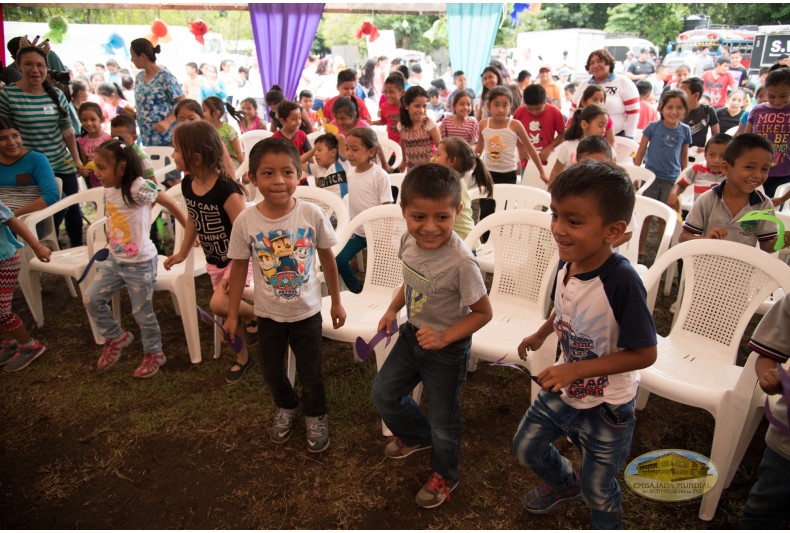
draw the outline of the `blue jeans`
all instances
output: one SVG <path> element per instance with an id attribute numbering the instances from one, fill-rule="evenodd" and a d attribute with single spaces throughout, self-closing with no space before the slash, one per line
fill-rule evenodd
<path id="1" fill-rule="evenodd" d="M 767 446 L 758 471 L 758 480 L 752 488 L 744 508 L 744 515 L 739 522 L 739 528 L 744 529 L 785 529 L 790 519 L 790 507 L 788 507 L 788 494 L 790 494 L 790 462 Z"/>
<path id="2" fill-rule="evenodd" d="M 459 340 L 439 350 L 427 350 L 420 347 L 416 338 L 416 328 L 408 323 L 402 326 L 396 343 L 374 380 L 372 391 L 372 398 L 382 419 L 395 436 L 399 437 L 405 445 L 432 444 L 430 464 L 432 471 L 439 473 L 445 479 L 452 482 L 459 480 L 458 465 L 460 457 L 462 431 L 460 394 L 465 380 L 471 345 L 471 337 Z M 429 415 L 425 414 L 411 396 L 412 389 L 421 381 L 427 397 Z"/>
<path id="3" fill-rule="evenodd" d="M 621 490 L 615 478 L 622 467 L 629 453 L 635 422 L 634 408 L 635 398 L 623 405 L 604 404 L 590 409 L 576 409 L 565 404 L 559 395 L 541 391 L 522 419 L 513 441 L 514 454 L 521 463 L 529 467 L 550 485 L 554 491 L 563 492 L 574 487 L 575 479 L 570 461 L 561 455 L 551 443 L 565 433 L 581 451 L 581 468 L 579 474 L 581 482 L 581 494 L 591 508 L 592 524 L 597 529 L 622 529 L 622 515 Z"/>
<path id="4" fill-rule="evenodd" d="M 87 311 L 96 324 L 98 332 L 107 339 L 116 339 L 122 335 L 122 329 L 114 318 L 109 303 L 114 293 L 126 285 L 129 296 L 133 315 L 141 330 L 141 339 L 145 354 L 153 354 L 162 352 L 162 346 L 160 328 L 153 307 L 152 298 L 157 271 L 158 257 L 139 263 L 118 262 L 112 254 L 105 261 L 98 264 L 95 277 L 82 297 Z"/>
<path id="5" fill-rule="evenodd" d="M 359 293 L 362 287 L 353 270 L 350 264 L 351 259 L 362 250 L 366 248 L 366 238 L 353 234 L 348 241 L 341 252 L 336 257 L 336 262 L 339 274 L 348 288 L 355 293 Z"/>
<path id="6" fill-rule="evenodd" d="M 302 397 L 305 416 L 321 416 L 327 413 L 327 407 L 322 372 L 322 323 L 321 312 L 297 322 L 280 322 L 268 318 L 258 317 L 259 360 L 264 378 L 272 393 L 275 404 L 280 408 L 291 409 L 298 407 L 298 397 L 286 374 L 285 365 L 289 344 L 294 353 L 297 373 L 302 386 Z"/>

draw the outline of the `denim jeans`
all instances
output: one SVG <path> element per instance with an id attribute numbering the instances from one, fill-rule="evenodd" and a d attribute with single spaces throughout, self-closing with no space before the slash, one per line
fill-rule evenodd
<path id="1" fill-rule="evenodd" d="M 153 354 L 162 352 L 162 346 L 160 328 L 153 307 L 152 298 L 157 271 L 157 256 L 145 262 L 133 263 L 119 261 L 111 254 L 106 261 L 99 263 L 93 281 L 83 296 L 83 301 L 89 314 L 93 319 L 100 334 L 107 339 L 116 339 L 122 335 L 122 329 L 114 318 L 109 303 L 114 293 L 126 285 L 129 296 L 133 315 L 141 330 L 141 339 L 145 354 Z"/>
<path id="2" fill-rule="evenodd" d="M 582 496 L 591 508 L 592 524 L 597 529 L 622 529 L 622 515 L 621 490 L 615 477 L 622 467 L 629 453 L 635 422 L 634 410 L 635 398 L 623 405 L 604 404 L 590 409 L 576 409 L 564 403 L 559 395 L 541 391 L 522 419 L 513 441 L 514 454 L 521 463 L 529 467 L 550 485 L 554 491 L 563 492 L 573 487 L 575 479 L 570 461 L 561 455 L 551 443 L 565 433 L 581 452 L 581 468 L 579 472 Z"/>
<path id="3" fill-rule="evenodd" d="M 339 274 L 348 288 L 353 292 L 357 293 L 361 291 L 362 287 L 353 270 L 350 264 L 351 259 L 362 250 L 366 248 L 366 239 L 353 233 L 351 237 L 348 241 L 341 252 L 336 257 L 336 263 Z"/>
<path id="4" fill-rule="evenodd" d="M 302 385 L 303 415 L 319 417 L 327 413 L 327 405 L 322 373 L 322 323 L 321 312 L 310 317 L 296 322 L 280 322 L 268 318 L 258 317 L 259 360 L 263 376 L 272 393 L 275 404 L 280 408 L 291 409 L 298 407 L 298 397 L 288 378 L 285 367 L 289 344 L 294 353 L 297 373 Z"/>
<path id="5" fill-rule="evenodd" d="M 758 471 L 758 480 L 752 488 L 744 508 L 744 515 L 739 522 L 739 528 L 744 529 L 785 529 L 790 519 L 790 507 L 788 507 L 788 494 L 790 494 L 790 462 L 767 446 Z"/>
<path id="6" fill-rule="evenodd" d="M 69 246 L 74 247 L 81 246 L 83 242 L 83 222 L 80 204 L 75 204 L 59 212 L 54 215 L 54 222 L 57 234 L 61 223 L 65 220 L 66 231 L 69 241 Z M 78 192 L 78 182 L 76 173 L 57 173 L 56 176 L 62 179 L 62 198 L 65 198 Z"/>
<path id="7" fill-rule="evenodd" d="M 420 347 L 416 338 L 416 328 L 407 322 L 400 329 L 400 333 L 395 345 L 375 378 L 372 389 L 372 397 L 380 416 L 390 430 L 408 446 L 432 443 L 430 464 L 432 471 L 436 472 L 449 481 L 459 480 L 458 465 L 460 457 L 462 430 L 460 396 L 470 355 L 471 337 L 459 340 L 439 350 L 427 350 Z M 429 415 L 425 414 L 411 396 L 412 389 L 421 381 L 427 397 Z"/>

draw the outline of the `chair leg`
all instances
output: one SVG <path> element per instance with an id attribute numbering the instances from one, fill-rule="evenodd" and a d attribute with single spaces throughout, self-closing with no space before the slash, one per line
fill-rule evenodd
<path id="1" fill-rule="evenodd" d="M 77 291 L 76 293 L 75 287 L 70 276 L 63 276 L 68 289 L 71 296 L 75 298 L 78 296 Z"/>
<path id="2" fill-rule="evenodd" d="M 40 278 L 38 272 L 30 271 L 27 265 L 27 262 L 23 260 L 18 279 L 19 285 L 25 299 L 38 328 L 42 328 L 44 324 L 43 303 L 42 305 Z"/>
<path id="3" fill-rule="evenodd" d="M 213 335 L 214 353 L 213 358 L 218 360 L 221 356 L 221 334 L 219 326 L 215 324 L 213 328 Z M 223 318 L 215 314 L 214 317 L 220 324 L 223 322 Z"/>
<path id="4" fill-rule="evenodd" d="M 643 410 L 646 406 L 650 393 L 648 390 L 639 386 L 636 398 L 636 410 Z"/>
<path id="5" fill-rule="evenodd" d="M 199 364 L 202 360 L 199 332 L 194 282 L 194 278 L 190 276 L 191 284 L 187 280 L 185 287 L 181 287 L 178 294 L 171 293 L 178 303 L 177 307 L 181 316 L 188 347 L 190 359 L 193 364 Z"/>

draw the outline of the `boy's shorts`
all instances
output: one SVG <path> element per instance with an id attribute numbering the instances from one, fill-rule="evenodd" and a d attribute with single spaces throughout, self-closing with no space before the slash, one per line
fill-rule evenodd
<path id="1" fill-rule="evenodd" d="M 213 289 L 216 289 L 222 280 L 229 277 L 231 268 L 233 262 L 231 261 L 226 267 L 222 268 L 210 264 L 206 264 L 206 270 L 210 277 Z M 252 261 L 248 261 L 248 268 L 245 282 L 245 286 L 250 286 L 252 282 Z"/>

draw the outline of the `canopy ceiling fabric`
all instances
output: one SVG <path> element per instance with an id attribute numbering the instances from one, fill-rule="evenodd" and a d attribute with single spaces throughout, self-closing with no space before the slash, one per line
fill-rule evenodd
<path id="1" fill-rule="evenodd" d="M 481 76 L 483 70 L 488 64 L 490 54 L 495 40 L 496 34 L 503 11 L 504 3 L 476 3 L 472 4 L 456 3 L 447 3 L 447 23 L 450 52 L 450 58 L 453 71 L 462 70 L 466 75 L 469 87 L 479 94 L 482 87 Z"/>

